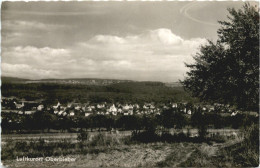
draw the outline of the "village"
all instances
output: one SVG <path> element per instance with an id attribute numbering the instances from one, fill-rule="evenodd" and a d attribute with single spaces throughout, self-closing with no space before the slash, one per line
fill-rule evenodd
<path id="1" fill-rule="evenodd" d="M 172 108 L 188 116 L 192 115 L 192 113 L 200 108 L 203 112 L 212 113 L 216 112 L 223 116 L 234 116 L 242 112 L 228 107 L 230 106 L 215 103 L 214 105 L 203 105 L 205 106 L 194 105 L 185 102 L 179 103 L 170 102 L 168 103 L 158 103 L 156 104 L 153 102 L 141 104 L 133 103 L 124 104 L 118 103 L 109 103 L 105 102 L 101 103 L 90 103 L 92 102 L 83 103 L 71 102 L 66 104 L 62 104 L 58 101 L 56 105 L 51 106 L 47 106 L 43 104 L 43 100 L 27 101 L 23 99 L 18 99 L 15 97 L 2 97 L 1 101 L 2 113 L 15 113 L 21 115 L 30 115 L 38 111 L 47 111 L 61 117 L 67 116 L 72 117 L 79 116 L 83 116 L 87 117 L 91 115 L 110 115 L 114 116 L 123 115 L 160 115 L 162 111 Z M 259 114 L 251 112 L 252 114 L 257 116 Z"/>

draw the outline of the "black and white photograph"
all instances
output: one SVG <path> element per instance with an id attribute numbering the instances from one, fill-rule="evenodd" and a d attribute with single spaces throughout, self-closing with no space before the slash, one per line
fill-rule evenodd
<path id="1" fill-rule="evenodd" d="M 255 1 L 104 1 L 93 1 L 5 1 L 1 3 L 1 167 L 147 167 L 259 167 L 259 2 Z"/>

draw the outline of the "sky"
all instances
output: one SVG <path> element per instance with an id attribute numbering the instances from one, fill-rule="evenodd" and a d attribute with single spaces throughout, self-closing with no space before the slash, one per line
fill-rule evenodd
<path id="1" fill-rule="evenodd" d="M 33 79 L 60 78 L 90 78 L 123 79 L 142 81 L 150 81 L 173 82 L 184 79 L 185 75 L 188 70 L 183 62 L 190 63 L 194 61 L 192 57 L 198 52 L 199 46 L 207 44 L 207 39 L 216 41 L 217 37 L 217 30 L 220 26 L 217 21 L 220 20 L 227 20 L 228 11 L 225 9 L 233 7 L 237 9 L 243 5 L 243 2 L 232 1 L 228 2 L 213 1 L 209 2 L 166 2 L 99 2 L 90 1 L 86 2 L 3 2 L 1 12 L 2 36 L 1 48 L 2 52 L 1 61 L 1 70 L 2 76 L 6 76 Z"/>

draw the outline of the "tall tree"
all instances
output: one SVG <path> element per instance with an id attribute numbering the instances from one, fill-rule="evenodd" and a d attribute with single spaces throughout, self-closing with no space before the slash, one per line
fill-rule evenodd
<path id="1" fill-rule="evenodd" d="M 258 110 L 259 95 L 258 91 L 259 85 L 259 16 L 258 9 L 252 6 L 248 3 L 245 3 L 242 9 L 237 10 L 233 9 L 228 9 L 230 16 L 228 16 L 228 21 L 219 21 L 221 27 L 217 32 L 219 38 L 216 43 L 210 41 L 205 45 L 200 47 L 200 52 L 194 56 L 195 63 L 185 65 L 191 70 L 187 73 L 187 77 L 181 82 L 186 90 L 190 91 L 194 97 L 198 97 L 202 100 L 211 101 L 217 101 L 221 103 L 234 105 L 240 109 L 249 110 Z"/>

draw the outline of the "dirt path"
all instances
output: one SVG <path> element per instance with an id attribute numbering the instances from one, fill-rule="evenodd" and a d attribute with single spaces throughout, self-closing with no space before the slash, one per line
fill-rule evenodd
<path id="1" fill-rule="evenodd" d="M 180 167 L 177 165 L 181 165 L 180 164 L 187 161 L 190 157 L 193 152 L 195 152 L 195 149 L 194 149 L 188 153 L 182 158 L 180 158 L 182 159 L 178 161 L 171 167 Z"/>
<path id="2" fill-rule="evenodd" d="M 154 167 L 156 163 L 161 161 L 165 159 L 167 155 L 167 153 L 170 153 L 171 149 L 169 146 L 163 146 L 159 148 L 161 149 L 155 149 L 154 147 L 147 145 L 141 146 L 143 145 L 137 145 L 135 146 L 131 146 L 131 148 L 129 148 L 122 150 L 113 150 L 112 152 L 108 153 L 100 153 L 96 155 L 92 155 L 80 156 L 77 162 L 77 167 L 109 167 L 140 167 Z"/>

